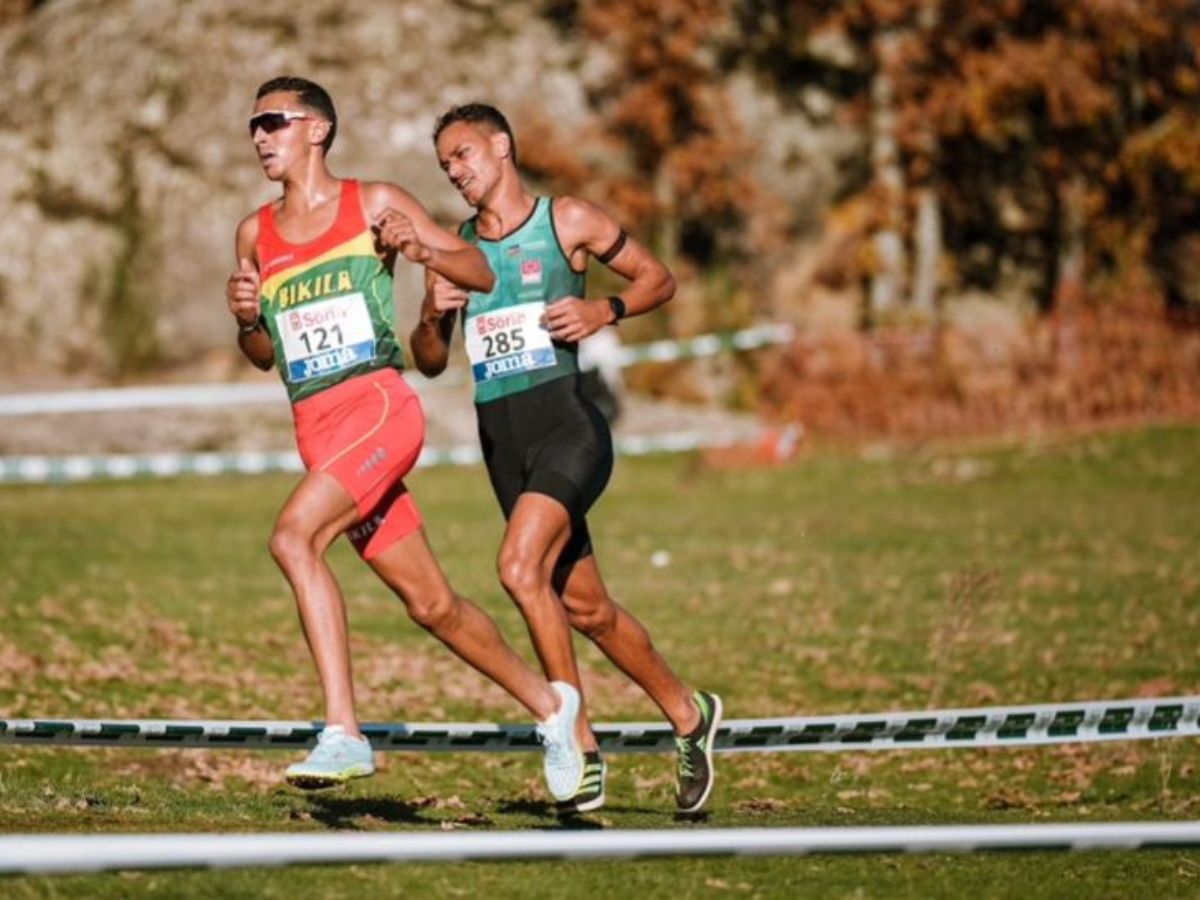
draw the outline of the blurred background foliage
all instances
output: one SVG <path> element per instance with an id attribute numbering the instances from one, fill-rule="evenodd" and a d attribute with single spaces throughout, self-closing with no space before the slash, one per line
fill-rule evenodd
<path id="1" fill-rule="evenodd" d="M 629 324 L 627 338 L 685 335 L 768 320 L 796 323 L 798 342 L 780 354 L 744 361 L 714 389 L 695 386 L 707 376 L 673 367 L 633 376 L 649 390 L 730 399 L 817 427 L 951 429 L 1114 416 L 1192 417 L 1200 384 L 1196 326 L 1200 316 L 1200 6 L 1191 0 L 777 0 L 466 0 L 381 4 L 368 11 L 320 1 L 296 9 L 267 0 L 250 13 L 225 0 L 189 3 L 158 21 L 136 0 L 0 2 L 0 46 L 15 102 L 2 123 L 24 134 L 0 146 L 0 167 L 14 176 L 7 198 L 13 258 L 0 263 L 1 337 L 14 347 L 7 364 L 22 371 L 96 371 L 110 378 L 193 362 L 198 350 L 224 361 L 220 292 L 235 217 L 269 196 L 235 123 L 259 81 L 287 69 L 330 85 L 348 126 L 333 162 L 348 174 L 400 179 L 449 222 L 467 214 L 434 168 L 427 126 L 448 103 L 480 98 L 500 104 L 514 119 L 526 174 L 544 191 L 577 193 L 605 204 L 673 266 L 682 290 L 665 315 Z M 121 53 L 94 51 L 91 81 L 115 70 L 106 100 L 121 129 L 99 132 L 74 123 L 91 111 L 54 51 L 74 30 L 102 16 Z M 47 282 L 22 278 L 21 241 L 42 229 L 61 232 L 90 217 L 101 238 Z M 191 249 L 186 309 L 162 301 L 173 288 L 166 261 L 182 239 Z M 79 328 L 75 341 L 58 338 L 36 312 L 49 290 Z M 198 218 L 181 232 L 175 207 L 187 197 Z M 43 111 L 35 126 L 17 121 L 21 109 Z M 73 141 L 83 155 L 63 162 L 61 148 Z M 90 155 L 107 159 L 96 169 L 79 163 Z M 159 57 L 136 78 L 140 57 Z"/>

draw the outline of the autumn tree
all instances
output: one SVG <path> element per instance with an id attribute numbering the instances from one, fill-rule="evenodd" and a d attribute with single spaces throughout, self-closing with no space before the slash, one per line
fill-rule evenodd
<path id="1" fill-rule="evenodd" d="M 566 31 L 586 36 L 585 86 L 598 126 L 586 142 L 607 152 L 580 178 L 578 155 L 560 141 L 546 140 L 534 162 L 552 178 L 565 173 L 616 211 L 624 221 L 649 240 L 669 264 L 701 270 L 746 258 L 751 252 L 742 224 L 754 213 L 758 199 L 747 163 L 754 148 L 744 135 L 727 91 L 727 73 L 720 68 L 720 48 L 733 38 L 731 0 L 582 0 L 549 4 L 543 11 Z"/>
<path id="2" fill-rule="evenodd" d="M 810 84 L 831 91 L 870 130 L 860 190 L 877 196 L 873 297 L 877 305 L 901 291 L 899 269 L 909 269 L 909 305 L 926 306 L 942 240 L 959 286 L 997 290 L 1013 272 L 1033 274 L 1036 298 L 1044 309 L 1094 287 L 1147 277 L 1175 296 L 1183 287 L 1177 259 L 1196 243 L 1198 205 L 1197 120 L 1195 109 L 1199 80 L 1195 55 L 1200 12 L 1190 0 L 1010 0 L 982 4 L 961 0 L 858 0 L 794 3 L 740 0 L 734 12 L 745 39 L 732 45 L 732 57 L 755 68 L 781 92 L 798 92 Z M 882 278 L 894 282 L 886 291 L 877 289 Z"/>

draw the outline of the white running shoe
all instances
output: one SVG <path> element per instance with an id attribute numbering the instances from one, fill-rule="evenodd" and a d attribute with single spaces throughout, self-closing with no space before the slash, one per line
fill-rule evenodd
<path id="1" fill-rule="evenodd" d="M 305 760 L 287 767 L 285 777 L 287 782 L 295 786 L 310 789 L 317 789 L 342 784 L 353 778 L 368 776 L 374 774 L 373 753 L 369 741 L 364 737 L 351 737 L 346 734 L 343 726 L 335 725 L 324 728 L 318 736 L 318 743 Z"/>
<path id="2" fill-rule="evenodd" d="M 548 719 L 537 724 L 536 732 L 544 748 L 544 774 L 549 791 L 556 801 L 567 801 L 575 796 L 581 784 L 584 770 L 584 756 L 576 736 L 576 722 L 580 706 L 579 693 L 571 684 L 555 680 L 551 685 L 562 701 L 559 710 Z"/>

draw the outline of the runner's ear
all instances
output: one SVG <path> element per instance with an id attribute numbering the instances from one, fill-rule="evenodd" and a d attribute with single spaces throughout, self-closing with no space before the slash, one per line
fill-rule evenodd
<path id="1" fill-rule="evenodd" d="M 324 119 L 313 119 L 310 123 L 310 142 L 316 144 L 322 144 L 328 135 L 331 127 L 331 123 Z"/>
<path id="2" fill-rule="evenodd" d="M 490 138 L 496 155 L 501 158 L 511 158 L 512 154 L 512 146 L 511 141 L 508 135 L 502 132 L 496 132 Z"/>

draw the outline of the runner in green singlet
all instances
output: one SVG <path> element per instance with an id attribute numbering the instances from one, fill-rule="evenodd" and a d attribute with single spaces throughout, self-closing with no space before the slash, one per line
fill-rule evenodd
<path id="1" fill-rule="evenodd" d="M 647 249 L 628 236 L 604 209 L 580 199 L 536 197 L 523 186 L 516 168 L 516 144 L 509 124 L 496 108 L 475 104 L 452 109 L 437 121 L 434 138 L 440 163 L 453 185 L 478 214 L 461 226 L 460 236 L 483 251 L 498 280 L 491 291 L 463 289 L 431 273 L 420 321 L 411 338 L 418 369 L 433 377 L 446 367 L 455 318 L 461 313 L 465 345 L 471 365 L 480 438 L 489 476 L 508 524 L 498 558 L 500 581 L 522 612 L 547 678 L 580 685 L 570 627 L 582 632 L 654 700 L 677 733 L 677 807 L 686 814 L 701 810 L 713 786 L 712 746 L 723 711 L 717 695 L 688 689 L 655 649 L 644 627 L 610 597 L 598 568 L 585 517 L 606 486 L 613 464 L 611 434 L 600 412 L 579 393 L 577 342 L 626 316 L 645 313 L 668 301 L 675 291 L 671 274 Z M 606 768 L 582 709 L 578 726 L 587 764 L 579 794 L 559 807 L 562 812 L 591 810 L 604 804 Z M 620 296 L 585 300 L 585 271 L 592 256 L 631 282 Z"/>

